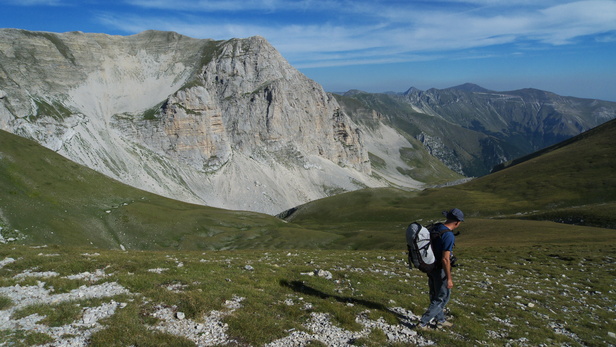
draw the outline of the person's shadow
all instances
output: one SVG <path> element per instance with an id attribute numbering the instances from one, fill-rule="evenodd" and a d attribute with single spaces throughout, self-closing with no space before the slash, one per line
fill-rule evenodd
<path id="1" fill-rule="evenodd" d="M 349 297 L 345 297 L 337 295 L 328 294 L 307 285 L 301 281 L 293 281 L 289 282 L 285 280 L 281 280 L 280 285 L 291 289 L 296 292 L 317 297 L 323 299 L 333 299 L 342 303 L 350 303 L 354 305 L 360 305 L 370 309 L 373 309 L 388 312 L 396 316 L 400 324 L 411 327 L 415 326 L 409 323 L 408 322 L 410 318 L 393 311 L 382 304 L 371 301 Z"/>

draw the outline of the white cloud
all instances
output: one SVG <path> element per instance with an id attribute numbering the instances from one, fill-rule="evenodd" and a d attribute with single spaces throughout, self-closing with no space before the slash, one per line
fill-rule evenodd
<path id="1" fill-rule="evenodd" d="M 63 0 L 4 0 L 5 4 L 11 5 L 28 6 L 60 6 L 67 5 L 67 2 Z"/>
<path id="2" fill-rule="evenodd" d="M 482 48 L 515 43 L 550 45 L 568 44 L 581 37 L 592 35 L 602 35 L 600 40 L 609 41 L 616 31 L 616 0 L 594 0 L 563 3 L 555 0 L 513 0 L 506 3 L 494 0 L 445 0 L 419 5 L 415 2 L 357 0 L 353 1 L 313 0 L 290 1 L 268 0 L 189 1 L 185 0 L 126 0 L 133 6 L 164 9 L 165 13 L 158 18 L 145 16 L 108 13 L 100 18 L 106 25 L 131 33 L 151 29 L 175 31 L 192 37 L 222 39 L 260 35 L 267 39 L 296 66 L 331 66 L 388 62 L 415 61 L 424 57 L 442 56 L 443 52 Z M 283 11 L 285 15 L 275 22 L 251 21 L 248 15 L 256 9 L 272 12 L 268 19 Z M 231 11 L 242 19 L 209 15 L 210 11 Z M 302 18 L 301 25 L 288 16 L 289 12 Z M 185 11 L 197 11 L 190 14 Z"/>
<path id="3" fill-rule="evenodd" d="M 540 18 L 541 22 L 536 24 L 540 29 L 539 37 L 545 42 L 553 44 L 566 44 L 571 40 L 581 36 L 605 33 L 611 31 L 616 31 L 616 2 L 612 1 L 581 1 L 555 6 L 541 11 L 542 17 Z"/>
<path id="4" fill-rule="evenodd" d="M 251 11 L 256 10 L 271 11 L 294 10 L 309 10 L 315 8 L 334 7 L 338 8 L 341 1 L 331 0 L 296 0 L 294 1 L 282 0 L 200 0 L 196 1 L 192 0 L 125 0 L 125 2 L 134 6 L 149 8 L 171 10 L 192 11 L 213 12 L 236 11 Z"/>

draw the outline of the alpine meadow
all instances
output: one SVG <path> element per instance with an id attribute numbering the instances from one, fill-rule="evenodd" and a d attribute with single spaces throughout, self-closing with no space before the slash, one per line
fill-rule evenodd
<path id="1" fill-rule="evenodd" d="M 562 96 L 541 90 L 493 91 L 471 84 L 444 89 L 381 94 L 353 91 L 333 95 L 292 67 L 263 37 L 222 41 L 193 39 L 176 33 L 152 31 L 126 37 L 78 33 L 61 34 L 1 29 L 0 49 L 0 346 L 478 346 L 608 346 L 616 344 L 616 156 L 616 103 Z M 453 269 L 454 287 L 449 309 L 453 327 L 421 331 L 415 327 L 429 302 L 426 275 L 407 264 L 405 229 L 412 222 L 430 223 L 442 220 L 441 212 L 455 207 L 466 213 L 454 248 L 459 264 Z"/>

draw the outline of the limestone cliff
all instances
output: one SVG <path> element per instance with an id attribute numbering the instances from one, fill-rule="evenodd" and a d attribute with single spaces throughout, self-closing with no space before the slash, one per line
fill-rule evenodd
<path id="1" fill-rule="evenodd" d="M 0 128 L 33 139 L 69 158 L 136 187 L 181 200 L 227 208 L 276 213 L 292 206 L 336 192 L 388 184 L 371 176 L 371 169 L 361 130 L 341 109 L 336 100 L 319 85 L 296 70 L 264 39 L 259 37 L 221 41 L 192 39 L 175 33 L 150 31 L 127 37 L 75 32 L 61 34 L 5 29 L 0 31 Z"/>

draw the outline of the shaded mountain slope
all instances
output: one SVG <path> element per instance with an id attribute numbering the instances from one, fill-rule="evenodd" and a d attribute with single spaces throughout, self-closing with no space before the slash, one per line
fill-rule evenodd
<path id="1" fill-rule="evenodd" d="M 401 174 L 413 180 L 431 185 L 441 184 L 462 178 L 463 176 L 450 169 L 447 165 L 431 154 L 421 141 L 412 136 L 417 133 L 413 124 L 401 122 L 391 121 L 383 113 L 390 115 L 400 112 L 396 105 L 386 105 L 387 99 L 381 99 L 384 101 L 383 108 L 378 111 L 359 99 L 338 95 L 334 95 L 344 112 L 350 116 L 356 124 L 361 127 L 365 145 L 369 153 L 370 161 L 374 175 L 380 175 L 394 184 L 400 179 L 396 176 Z M 430 124 L 430 120 L 426 120 L 426 125 L 439 128 L 440 124 Z M 379 94 L 373 94 L 372 97 L 379 98 Z M 400 186 L 404 186 L 403 182 Z"/>

